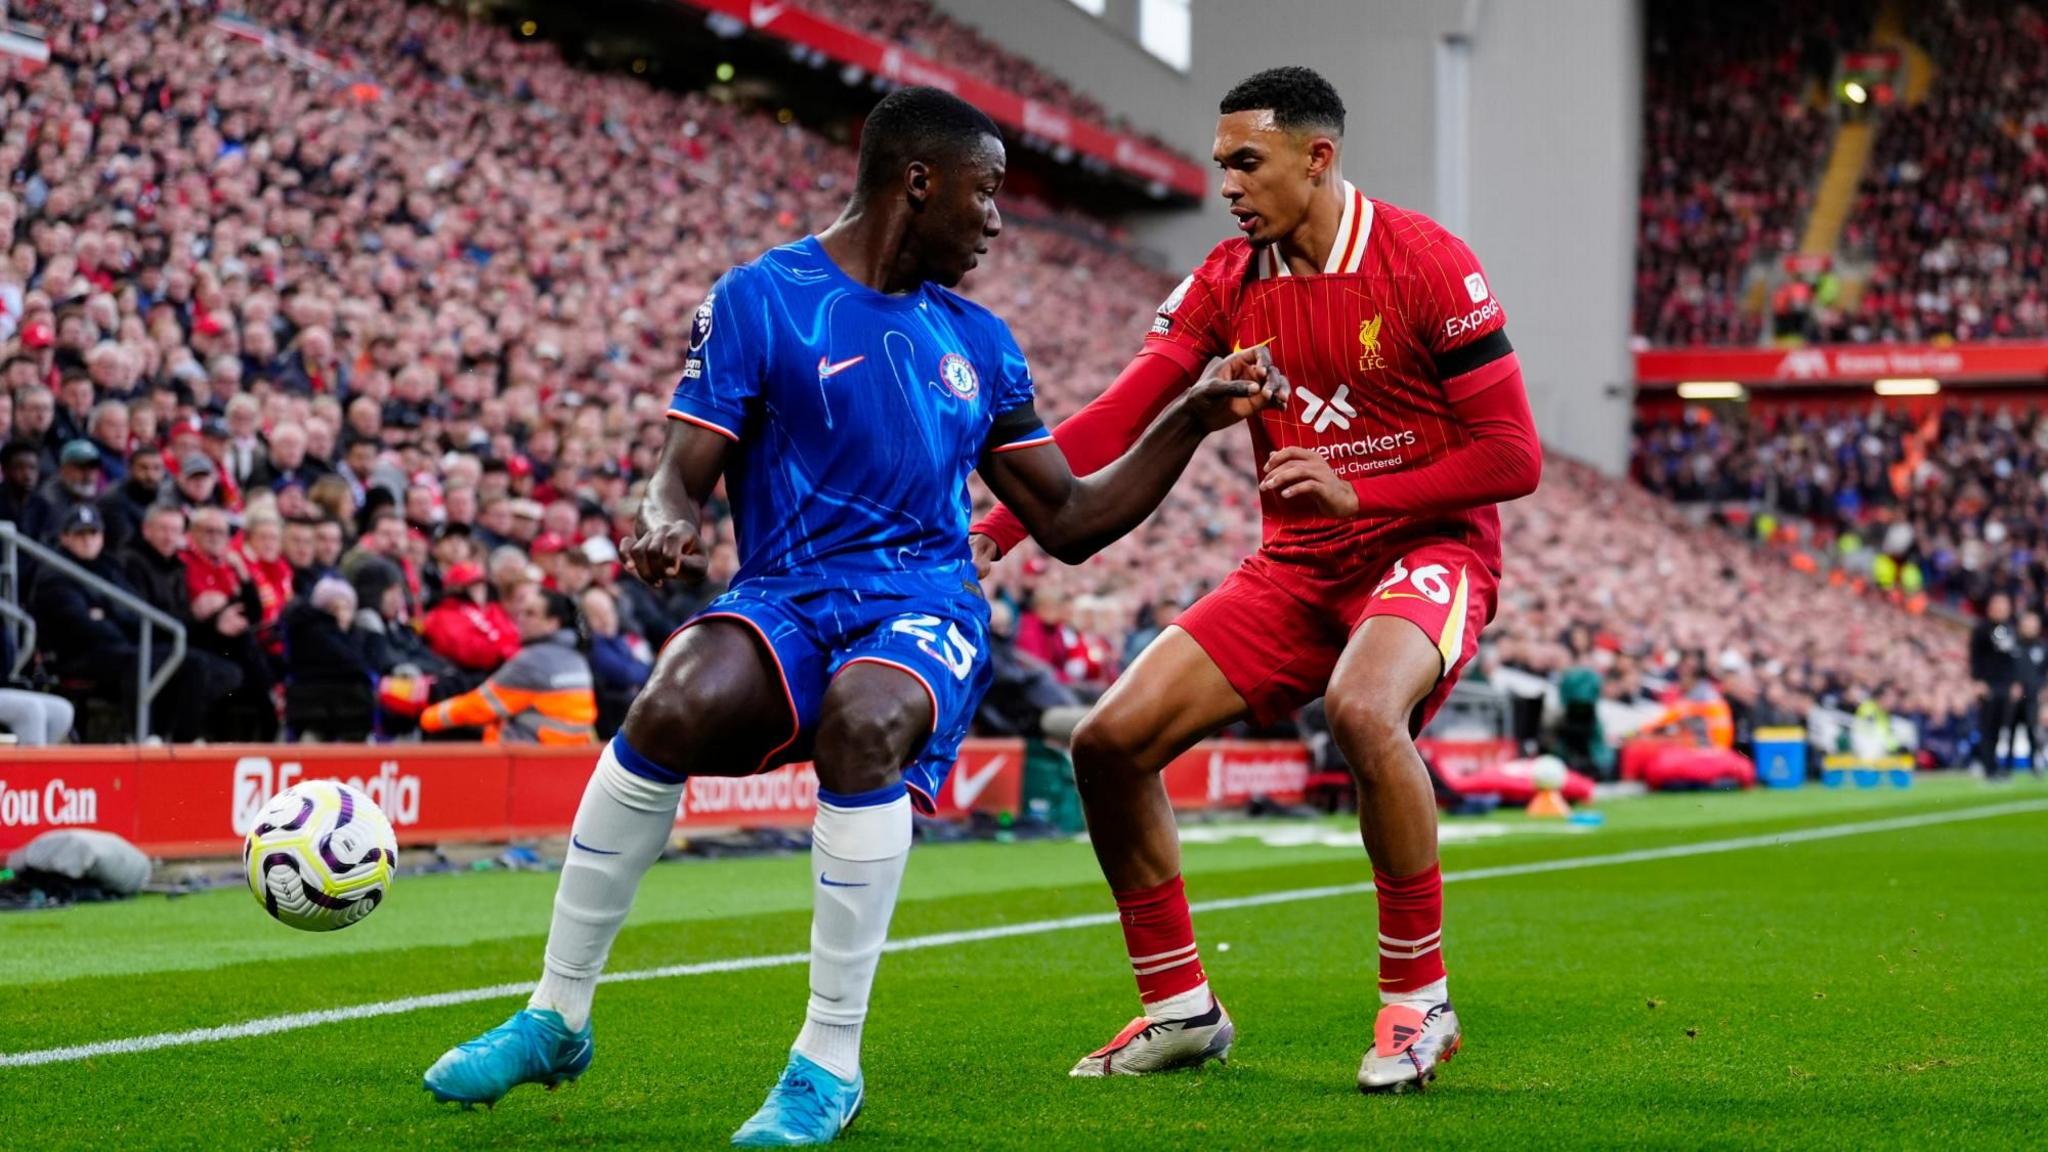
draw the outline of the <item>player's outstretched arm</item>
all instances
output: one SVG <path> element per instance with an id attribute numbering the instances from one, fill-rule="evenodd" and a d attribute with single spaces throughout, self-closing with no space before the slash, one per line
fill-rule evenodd
<path id="1" fill-rule="evenodd" d="M 718 431 L 684 420 L 672 420 L 664 446 L 636 519 L 636 535 L 619 540 L 618 549 L 625 569 L 653 587 L 673 577 L 693 581 L 702 578 L 710 560 L 701 548 L 701 510 L 723 472 L 727 453 L 732 441 Z"/>
<path id="2" fill-rule="evenodd" d="M 1076 475 L 1089 475 L 1105 467 L 1134 444 L 1172 401 L 1183 394 L 1196 381 L 1198 366 L 1186 366 L 1177 358 L 1149 346 L 1128 364 L 1111 386 L 1053 429 L 1053 438 Z M 1020 519 L 1007 506 L 999 505 L 969 529 L 977 563 L 983 571 L 1021 542 L 1028 533 Z"/>
<path id="3" fill-rule="evenodd" d="M 1066 564 L 1080 563 L 1142 522 L 1165 497 L 1204 437 L 1271 407 L 1285 407 L 1289 398 L 1287 382 L 1261 345 L 1226 358 L 1166 409 L 1128 452 L 1086 478 L 1076 478 L 1057 442 L 1012 452 L 985 453 L 980 470 L 994 495 L 1011 509 L 1041 546 Z"/>

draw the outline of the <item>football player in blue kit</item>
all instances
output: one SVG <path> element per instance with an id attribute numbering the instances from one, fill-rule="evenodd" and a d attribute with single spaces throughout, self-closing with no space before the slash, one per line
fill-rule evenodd
<path id="1" fill-rule="evenodd" d="M 622 560 L 649 583 L 702 576 L 701 509 L 722 476 L 733 506 L 741 565 L 729 589 L 671 637 L 618 735 L 603 751 L 580 804 L 558 889 L 541 978 L 526 1010 L 440 1058 L 424 1079 L 438 1100 L 492 1103 L 518 1084 L 572 1081 L 590 1064 L 592 992 L 641 879 L 669 841 L 688 774 L 743 777 L 789 761 L 813 760 L 819 782 L 811 864 L 814 905 L 808 1011 L 781 1077 L 733 1143 L 778 1147 L 832 1141 L 863 1106 L 860 1042 L 872 984 L 912 840 L 912 807 L 930 811 L 988 681 L 985 603 L 968 543 L 970 469 L 1061 559 L 1075 563 L 1138 524 L 1162 499 L 1205 435 L 1287 401 L 1285 381 L 1259 348 L 1229 357 L 1175 402 L 1121 460 L 1078 480 L 1036 413 L 1029 366 L 1003 321 L 952 291 L 1001 231 L 996 203 L 1006 159 L 997 126 L 972 106 L 936 88 L 904 88 L 882 99 L 865 123 L 853 198 L 831 227 L 728 271 L 696 312 L 664 450 Z"/>

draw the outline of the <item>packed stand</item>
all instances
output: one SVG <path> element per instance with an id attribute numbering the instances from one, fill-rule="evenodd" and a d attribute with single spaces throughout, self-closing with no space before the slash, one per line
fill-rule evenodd
<path id="1" fill-rule="evenodd" d="M 1771 551 L 1746 547 L 1716 528 L 1695 522 L 1682 507 L 1636 485 L 1607 478 L 1585 465 L 1552 457 L 1539 493 L 1502 509 L 1508 564 L 1497 618 L 1487 631 L 1491 659 L 1554 679 L 1575 666 L 1595 667 L 1610 699 L 1636 703 L 1680 687 L 1724 696 L 1741 724 L 1799 724 L 1817 705 L 1849 713 L 1868 701 L 1914 724 L 1925 746 L 1954 750 L 1969 725 L 1976 699 L 1963 674 L 1966 631 L 1944 620 L 1873 604 L 1848 586 L 1799 570 Z"/>
<path id="2" fill-rule="evenodd" d="M 1716 0 L 1675 0 L 1647 6 L 1647 51 L 1643 69 L 1644 131 L 1634 311 L 1636 334 L 1653 345 L 1754 344 L 1762 323 L 1743 297 L 1744 280 L 1752 262 L 1792 252 L 1831 139 L 1832 118 L 1812 96 L 1829 79 L 1838 50 L 1863 42 L 1875 5 L 1865 0 L 1830 0 L 1822 4 L 1727 3 Z"/>
<path id="3" fill-rule="evenodd" d="M 1911 342 L 1950 338 L 1967 341 L 2048 336 L 2048 302 L 2041 283 L 2048 266 L 2048 129 L 2048 22 L 2035 6 L 1987 0 L 1946 0 L 1916 7 L 1910 32 L 1940 69 L 1927 100 L 1916 107 L 1896 109 L 1883 124 L 1846 241 L 1873 256 L 1874 270 L 1860 302 L 1828 335 L 1840 339 Z"/>
<path id="4" fill-rule="evenodd" d="M 1982 606 L 1994 593 L 2009 593 L 2023 606 L 2041 609 L 2048 591 L 2048 421 L 2039 410 L 1951 405 L 1924 416 L 1879 408 L 1822 415 L 1789 411 L 1652 423 L 1638 429 L 1633 472 L 1647 489 L 1678 501 L 1733 504 L 1742 516 L 1811 522 L 1810 532 L 1797 542 L 1826 554 L 1836 568 L 1884 593 L 1920 594 L 1970 607 Z M 1773 535 L 1791 541 L 1790 529 L 1780 528 Z"/>
<path id="5" fill-rule="evenodd" d="M 706 100 L 568 68 L 548 49 L 438 11 L 372 0 L 340 10 L 286 3 L 265 14 L 329 54 L 330 66 L 307 70 L 215 29 L 201 14 L 143 6 L 55 23 L 52 68 L 0 85 L 0 233 L 11 241 L 0 277 L 0 514 L 185 624 L 194 652 L 157 704 L 157 732 L 187 738 L 480 734 L 505 739 L 578 739 L 616 725 L 669 629 L 723 588 L 737 566 L 729 520 L 713 502 L 708 583 L 659 595 L 620 574 L 616 554 L 667 428 L 661 415 L 681 357 L 675 334 L 723 268 L 832 219 L 853 165 L 850 153 L 812 133 Z M 1860 647 L 1793 638 L 1840 613 L 1718 589 L 1699 539 L 1650 498 L 1557 464 L 1544 494 L 1508 513 L 1510 569 L 1496 656 L 1547 673 L 1576 623 L 1616 638 L 1617 674 L 1662 671 L 1687 646 L 1746 659 L 1759 691 L 1820 695 L 1892 686 L 1906 707 L 1939 713 L 1921 678 L 1891 675 L 1912 644 L 1946 659 L 1928 625 L 1863 620 Z M 1170 502 L 1140 530 L 1079 569 L 1054 565 L 1028 545 L 992 578 L 1006 679 L 1031 706 L 1010 716 L 993 696 L 984 727 L 1027 727 L 1094 697 L 1191 600 L 1214 585 L 1259 541 L 1248 437 L 1232 434 L 1206 445 Z M 1172 279 L 1121 256 L 1102 230 L 1065 216 L 1052 227 L 1011 227 L 968 288 L 1013 321 L 1055 419 L 1100 390 L 1131 354 Z M 130 700 L 139 622 L 94 589 L 49 573 L 31 576 L 47 685 L 77 698 Z M 1681 614 L 1643 591 L 1667 579 L 1665 568 L 1700 575 L 1701 605 Z M 531 666 L 561 660 L 586 676 L 567 699 L 535 691 Z M 1554 579 L 1588 570 L 1585 541 L 1616 540 L 1596 579 Z M 1745 587 L 1768 586 L 1761 561 L 1735 557 Z"/>
<path id="6" fill-rule="evenodd" d="M 1498 615 L 1487 631 L 1474 679 L 1501 665 L 1557 682 L 1574 669 L 1593 669 L 1605 698 L 1628 704 L 1660 704 L 1691 695 L 1726 701 L 1743 731 L 1767 724 L 1801 723 L 1816 707 L 1849 712 L 1868 702 L 1915 726 L 1923 746 L 1951 756 L 1967 734 L 1976 699 L 1962 678 L 1964 633 L 1946 622 L 1871 603 L 1855 590 L 1695 522 L 1680 505 L 1569 459 L 1551 456 L 1538 494 L 1503 507 L 1505 570 Z M 1069 570 L 1035 559 L 1000 567 L 991 582 L 999 598 L 1021 606 L 1015 625 L 998 642 L 1078 699 L 1090 699 L 1196 596 L 1256 545 L 1226 535 L 1217 542 L 1162 553 L 1176 558 L 1135 579 L 1102 560 Z"/>
<path id="7" fill-rule="evenodd" d="M 345 6 L 281 3 L 262 18 L 323 55 L 314 65 L 289 62 L 182 5 L 44 5 L 53 65 L 0 84 L 0 444 L 0 515 L 173 616 L 192 638 L 192 654 L 157 704 L 156 730 L 176 738 L 260 738 L 282 733 L 340 738 L 413 731 L 441 701 L 484 689 L 509 659 L 558 632 L 525 609 L 543 590 L 563 593 L 580 624 L 600 730 L 616 722 L 672 626 L 718 592 L 737 566 L 729 519 L 713 504 L 708 584 L 662 597 L 621 576 L 612 542 L 627 530 L 662 440 L 688 316 L 723 269 L 832 220 L 843 200 L 853 154 L 814 133 L 707 99 L 568 68 L 552 49 L 435 9 L 369 0 Z M 1052 227 L 1018 227 L 1022 206 L 970 291 L 1014 319 L 1054 417 L 1073 411 L 1119 369 L 1172 279 L 1132 262 L 1099 225 L 1039 208 Z M 141 623 L 82 586 L 30 573 L 23 599 L 41 606 L 40 685 L 83 699 L 130 701 Z M 1212 493 L 1243 488 L 1220 452 L 1204 453 L 1194 477 Z"/>
<path id="8" fill-rule="evenodd" d="M 1135 129 L 1120 116 L 1031 61 L 1009 51 L 925 0 L 800 0 L 802 6 L 874 38 L 899 45 L 923 57 L 983 79 L 1017 95 L 1038 102 L 1082 120 L 1140 138 L 1167 152 L 1178 151 L 1155 136 Z"/>

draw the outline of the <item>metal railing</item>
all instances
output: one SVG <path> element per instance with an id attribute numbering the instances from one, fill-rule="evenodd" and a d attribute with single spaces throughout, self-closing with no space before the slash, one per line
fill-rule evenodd
<path id="1" fill-rule="evenodd" d="M 25 636 L 17 635 L 17 669 L 32 654 L 36 632 L 34 622 L 21 608 L 20 556 L 24 551 L 39 564 L 53 568 L 135 613 L 142 620 L 138 640 L 135 716 L 135 741 L 142 744 L 149 736 L 150 706 L 182 663 L 187 649 L 187 632 L 180 622 L 129 591 L 105 580 L 68 556 L 21 534 L 14 523 L 0 520 L 0 610 L 0 625 L 10 629 L 23 628 Z M 163 665 L 152 673 L 154 628 L 161 628 L 170 636 L 171 650 Z"/>
<path id="2" fill-rule="evenodd" d="M 0 670 L 0 682 L 17 680 L 34 655 L 34 645 L 37 634 L 36 624 L 32 616 L 18 605 L 12 595 L 0 595 L 0 617 L 6 622 L 0 625 L 13 635 L 9 636 L 13 642 L 9 650 L 15 654 L 11 666 Z"/>

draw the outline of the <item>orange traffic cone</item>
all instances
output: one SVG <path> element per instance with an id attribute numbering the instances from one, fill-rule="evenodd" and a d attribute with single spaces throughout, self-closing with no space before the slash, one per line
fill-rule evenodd
<path id="1" fill-rule="evenodd" d="M 1528 816 L 1535 818 L 1568 819 L 1571 815 L 1571 808 L 1559 790 L 1550 789 L 1537 791 L 1525 809 Z"/>

